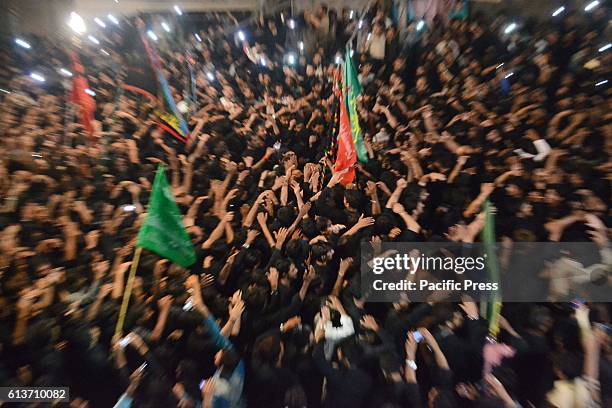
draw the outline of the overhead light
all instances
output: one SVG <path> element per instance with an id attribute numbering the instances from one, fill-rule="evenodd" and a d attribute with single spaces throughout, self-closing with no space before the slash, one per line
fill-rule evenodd
<path id="1" fill-rule="evenodd" d="M 362 19 L 360 19 L 358 24 L 358 28 L 361 29 L 363 27 L 363 23 L 364 23 Z"/>
<path id="2" fill-rule="evenodd" d="M 507 74 L 506 74 L 504 78 L 507 79 L 514 75 L 514 74 L 515 73 L 511 72 Z"/>
<path id="3" fill-rule="evenodd" d="M 280 14 L 281 22 L 284 23 L 285 21 L 284 13 L 282 11 Z"/>
<path id="4" fill-rule="evenodd" d="M 262 66 L 266 66 L 266 64 L 267 62 L 265 57 L 263 56 L 261 57 L 260 58 L 260 62 Z"/>
<path id="5" fill-rule="evenodd" d="M 598 49 L 599 52 L 603 52 L 611 48 L 612 46 L 612 44 L 610 43 L 607 44 Z"/>
<path id="6" fill-rule="evenodd" d="M 498 69 L 502 67 L 503 65 L 504 67 L 504 63 L 503 62 L 501 63 L 495 67 L 497 68 L 495 69 Z"/>
<path id="7" fill-rule="evenodd" d="M 170 32 L 171 31 L 170 27 L 166 22 L 162 22 L 161 25 L 163 29 L 167 32 Z"/>
<path id="8" fill-rule="evenodd" d="M 85 23 L 83 19 L 79 14 L 75 12 L 71 12 L 68 24 L 73 31 L 78 34 L 82 34 L 86 31 L 86 27 Z"/>
<path id="9" fill-rule="evenodd" d="M 299 49 L 300 49 L 302 52 L 304 48 L 304 44 L 301 40 L 298 44 Z"/>
<path id="10" fill-rule="evenodd" d="M 599 5 L 601 3 L 597 0 L 591 2 L 585 6 L 584 10 L 588 12 L 589 11 L 590 11 Z"/>
<path id="11" fill-rule="evenodd" d="M 417 24 L 416 26 L 416 30 L 419 31 L 423 29 L 425 25 L 425 24 L 424 20 L 420 20 Z"/>
<path id="12" fill-rule="evenodd" d="M 31 45 L 27 42 L 26 41 L 19 38 L 16 38 L 15 41 L 16 44 L 24 48 L 29 49 L 31 48 Z"/>
<path id="13" fill-rule="evenodd" d="M 367 38 L 366 40 L 369 41 L 371 39 L 372 33 L 370 33 L 372 32 L 368 33 Z"/>
<path id="14" fill-rule="evenodd" d="M 105 55 L 108 56 L 110 56 L 110 52 L 109 54 L 105 49 L 100 49 L 100 52 Z"/>
<path id="15" fill-rule="evenodd" d="M 10 94 L 11 92 L 5 89 L 0 88 L 0 92 L 7 94 Z"/>
<path id="16" fill-rule="evenodd" d="M 148 30 L 147 33 L 148 37 L 152 39 L 154 41 L 158 41 L 158 37 L 157 36 L 152 30 Z"/>
<path id="17" fill-rule="evenodd" d="M 71 77 L 73 76 L 72 72 L 71 72 L 64 68 L 61 68 L 59 71 L 61 74 L 67 77 Z"/>
<path id="18" fill-rule="evenodd" d="M 350 10 L 349 17 L 349 19 L 353 19 L 354 15 L 354 10 Z"/>
<path id="19" fill-rule="evenodd" d="M 35 72 L 31 72 L 33 73 L 30 73 L 30 77 L 35 80 L 39 82 L 45 82 L 45 78 L 40 74 Z"/>
<path id="20" fill-rule="evenodd" d="M 98 39 L 91 35 L 90 36 L 89 34 L 88 39 L 97 45 L 101 44 L 100 43 L 100 41 Z"/>
<path id="21" fill-rule="evenodd" d="M 100 27 L 105 28 L 106 26 L 106 25 L 102 20 L 97 17 L 95 17 L 94 20 Z"/>
<path id="22" fill-rule="evenodd" d="M 289 65 L 294 65 L 296 61 L 295 55 L 293 53 L 289 53 L 287 57 L 287 61 Z"/>
<path id="23" fill-rule="evenodd" d="M 200 34 L 195 33 L 194 35 L 197 40 L 197 41 L 202 42 L 202 40 L 200 36 L 198 35 Z"/>
<path id="24" fill-rule="evenodd" d="M 237 34 L 240 41 L 245 41 L 245 36 L 244 32 L 240 30 Z"/>
<path id="25" fill-rule="evenodd" d="M 335 62 L 336 64 L 340 64 L 341 62 L 341 58 L 338 54 L 335 58 Z"/>
<path id="26" fill-rule="evenodd" d="M 552 13 L 552 16 L 555 17 L 562 13 L 564 10 L 565 12 L 565 7 L 563 6 L 561 6 Z"/>
<path id="27" fill-rule="evenodd" d="M 353 57 L 354 53 L 354 51 L 352 48 L 350 51 L 350 57 Z"/>
<path id="28" fill-rule="evenodd" d="M 207 78 L 211 81 L 213 81 L 215 78 L 213 73 L 209 71 L 209 72 L 206 73 Z"/>
<path id="29" fill-rule="evenodd" d="M 294 19 L 290 19 L 288 22 L 288 25 L 290 29 L 295 29 L 296 24 Z"/>
<path id="30" fill-rule="evenodd" d="M 174 5 L 174 7 L 173 7 L 175 11 L 179 16 L 183 14 L 182 11 L 178 5 Z"/>
<path id="31" fill-rule="evenodd" d="M 505 28 L 504 33 L 504 34 L 508 34 L 515 30 L 517 26 L 516 23 L 511 23 Z"/>
<path id="32" fill-rule="evenodd" d="M 605 84 L 608 83 L 608 80 L 603 80 L 595 84 L 595 86 L 600 86 Z"/>
<path id="33" fill-rule="evenodd" d="M 93 97 L 97 96 L 96 95 L 96 93 L 92 90 L 88 88 L 87 88 L 83 91 L 87 94 Z"/>
<path id="34" fill-rule="evenodd" d="M 108 14 L 107 17 L 110 21 L 116 25 L 120 24 L 119 23 L 119 20 L 111 14 Z"/>

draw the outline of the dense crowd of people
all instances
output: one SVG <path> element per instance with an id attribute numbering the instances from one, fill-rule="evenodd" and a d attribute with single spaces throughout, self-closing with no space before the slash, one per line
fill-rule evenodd
<path id="1" fill-rule="evenodd" d="M 264 16 L 237 29 L 220 21 L 194 35 L 186 34 L 156 43 L 175 100 L 189 109 L 190 138 L 184 145 L 157 128 L 154 102 L 124 90 L 119 34 L 98 35 L 108 56 L 83 41 L 78 48 L 97 107 L 91 135 L 78 121 L 66 97 L 66 80 L 52 73 L 69 62 L 67 45 L 39 38 L 30 50 L 3 47 L 0 158 L 0 384 L 15 386 L 70 386 L 72 407 L 421 407 L 591 407 L 612 405 L 612 357 L 609 304 L 504 303 L 497 341 L 488 338 L 488 324 L 471 298 L 455 304 L 433 297 L 429 303 L 370 303 L 360 290 L 360 245 L 366 242 L 376 251 L 384 242 L 477 242 L 484 223 L 480 207 L 488 198 L 496 208 L 496 232 L 498 241 L 586 241 L 609 251 L 608 235 L 612 137 L 610 87 L 598 84 L 610 75 L 611 53 L 597 51 L 609 34 L 607 13 L 603 7 L 587 15 L 570 10 L 548 21 L 528 22 L 507 35 L 501 17 L 403 22 L 378 3 L 364 14 L 322 6 L 290 20 L 287 15 Z M 145 213 L 157 164 L 163 163 L 198 259 L 189 271 L 145 251 L 140 261 L 122 337 L 113 336 L 137 234 Z M 333 168 L 338 61 L 349 38 L 363 91 L 357 107 L 369 161 L 357 165 L 355 182 L 344 187 Z M 185 47 L 194 61 L 196 101 L 190 100 Z M 35 83 L 28 75 L 33 67 L 47 77 L 45 84 Z"/>

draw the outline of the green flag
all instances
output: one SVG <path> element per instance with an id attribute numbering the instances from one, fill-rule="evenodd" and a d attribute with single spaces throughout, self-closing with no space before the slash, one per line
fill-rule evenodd
<path id="1" fill-rule="evenodd" d="M 499 269 L 499 265 L 495 249 L 496 241 L 495 237 L 494 218 L 491 202 L 487 199 L 483 206 L 483 210 L 485 213 L 485 221 L 483 229 L 481 233 L 481 238 L 486 256 L 486 264 L 488 272 L 488 278 L 490 282 L 500 282 Z M 489 333 L 495 338 L 499 331 L 499 315 L 502 305 L 500 296 L 497 291 L 488 302 L 481 303 L 481 308 L 486 308 L 486 314 L 489 325 Z"/>
<path id="2" fill-rule="evenodd" d="M 358 79 L 356 70 L 353 64 L 349 49 L 347 47 L 345 58 L 344 77 L 343 79 L 345 99 L 350 123 L 354 146 L 357 153 L 357 157 L 360 162 L 365 163 L 368 161 L 367 152 L 363 142 L 356 105 L 357 99 L 361 92 L 361 86 Z"/>
<path id="3" fill-rule="evenodd" d="M 182 216 L 176 203 L 171 189 L 164 174 L 164 168 L 160 165 L 157 171 L 153 186 L 147 215 L 138 235 L 137 246 L 151 251 L 165 258 L 182 267 L 186 268 L 194 264 L 196 259 L 192 244 L 182 220 Z"/>

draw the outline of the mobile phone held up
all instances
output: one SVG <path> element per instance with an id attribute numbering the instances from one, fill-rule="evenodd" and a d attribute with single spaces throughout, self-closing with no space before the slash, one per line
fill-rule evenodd
<path id="1" fill-rule="evenodd" d="M 422 334 L 417 330 L 412 332 L 411 333 L 414 339 L 417 344 L 421 342 L 424 338 Z"/>

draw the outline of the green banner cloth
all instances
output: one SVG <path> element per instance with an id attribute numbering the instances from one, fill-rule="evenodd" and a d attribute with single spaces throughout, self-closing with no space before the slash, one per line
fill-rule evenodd
<path id="1" fill-rule="evenodd" d="M 192 243 L 184 226 L 181 213 L 176 203 L 170 186 L 165 176 L 164 167 L 160 165 L 157 171 L 153 186 L 147 215 L 139 232 L 136 245 L 153 252 L 186 269 L 195 263 L 196 258 Z"/>

